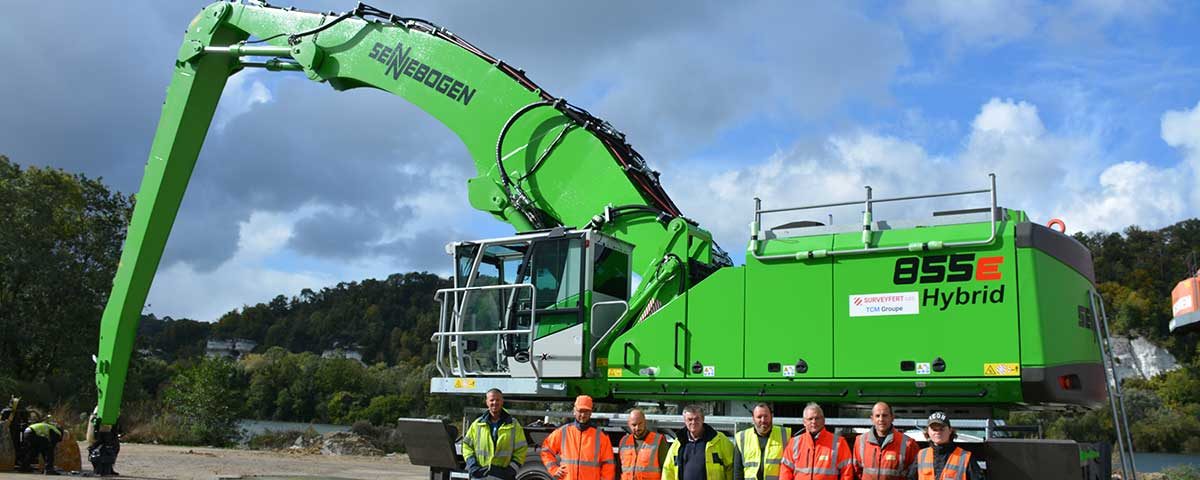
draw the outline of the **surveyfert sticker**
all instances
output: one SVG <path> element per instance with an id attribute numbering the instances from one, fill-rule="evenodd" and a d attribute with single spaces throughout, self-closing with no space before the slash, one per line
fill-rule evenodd
<path id="1" fill-rule="evenodd" d="M 895 293 L 849 295 L 849 317 L 902 315 L 918 315 L 920 308 L 918 292 L 897 292 Z"/>
<path id="2" fill-rule="evenodd" d="M 984 366 L 984 376 L 1020 376 L 1020 365 L 1017 363 L 986 363 Z"/>

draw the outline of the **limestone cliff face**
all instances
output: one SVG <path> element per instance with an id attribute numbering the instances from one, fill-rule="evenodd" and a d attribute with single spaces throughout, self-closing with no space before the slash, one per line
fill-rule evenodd
<path id="1" fill-rule="evenodd" d="M 1174 357 L 1166 350 L 1141 337 L 1137 337 L 1132 339 L 1114 336 L 1110 342 L 1114 355 L 1117 359 L 1116 369 L 1118 378 L 1122 380 L 1129 378 L 1136 378 L 1149 379 L 1166 372 L 1178 369 L 1180 366 Z"/>

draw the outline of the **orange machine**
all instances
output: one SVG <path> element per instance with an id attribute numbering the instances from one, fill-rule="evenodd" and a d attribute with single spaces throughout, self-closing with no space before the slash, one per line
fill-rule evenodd
<path id="1" fill-rule="evenodd" d="M 1173 318 L 1170 323 L 1170 328 L 1172 332 L 1192 331 L 1200 328 L 1200 271 L 1196 271 L 1196 275 L 1180 282 L 1175 286 L 1172 292 L 1172 310 Z"/>

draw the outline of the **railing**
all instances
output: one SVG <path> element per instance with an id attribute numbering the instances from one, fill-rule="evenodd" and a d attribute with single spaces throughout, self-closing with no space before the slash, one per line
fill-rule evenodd
<path id="1" fill-rule="evenodd" d="M 1137 474 L 1134 462 L 1134 449 L 1130 432 L 1127 413 L 1119 378 L 1116 371 L 1116 362 L 1111 347 L 1108 321 L 1104 305 L 1103 299 L 1097 291 L 1089 289 L 1089 294 L 1095 331 L 1106 374 L 1106 389 L 1113 417 L 1113 421 L 1116 432 L 1123 479 L 1137 480 Z"/>
<path id="2" fill-rule="evenodd" d="M 432 337 L 438 344 L 435 365 L 442 376 L 490 375 L 497 376 L 508 375 L 503 371 L 468 371 L 462 350 L 462 337 L 495 335 L 499 341 L 505 335 L 528 335 L 529 345 L 531 349 L 537 324 L 536 319 L 537 291 L 533 284 L 527 283 L 518 284 L 447 288 L 436 290 L 435 299 L 440 305 L 440 314 L 438 330 Z M 456 308 L 448 309 L 447 302 L 444 296 L 451 293 L 455 294 L 496 290 L 515 290 L 527 288 L 531 291 L 530 327 L 525 329 L 503 329 L 464 331 L 463 311 L 469 303 L 464 299 Z M 498 365 L 502 359 L 497 358 Z M 452 354 L 447 350 L 453 350 Z"/>
<path id="3" fill-rule="evenodd" d="M 985 245 L 991 244 L 997 235 L 996 226 L 998 218 L 995 174 L 989 174 L 990 188 L 955 192 L 876 199 L 872 198 L 872 190 L 870 186 L 865 187 L 867 196 L 864 201 L 843 202 L 773 209 L 761 209 L 761 199 L 755 198 L 755 215 L 751 227 L 751 238 L 749 252 L 754 258 L 761 261 L 790 259 L 792 260 L 872 253 L 881 253 L 901 251 L 917 251 Z M 875 248 L 871 247 L 873 205 L 883 203 L 978 194 L 990 193 L 990 228 L 988 238 L 981 240 L 950 242 L 935 241 L 919 242 L 896 246 Z M 771 255 L 758 255 L 759 245 L 766 240 L 761 237 L 761 217 L 765 214 L 857 205 L 864 205 L 863 220 L 862 248 L 839 250 L 811 250 L 794 253 Z"/>

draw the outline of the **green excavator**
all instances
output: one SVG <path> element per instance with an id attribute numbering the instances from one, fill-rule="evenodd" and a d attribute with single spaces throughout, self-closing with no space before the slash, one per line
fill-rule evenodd
<path id="1" fill-rule="evenodd" d="M 763 401 L 792 406 L 811 401 L 850 408 L 883 400 L 898 405 L 965 408 L 991 419 L 992 413 L 1024 408 L 1096 408 L 1109 396 L 1103 302 L 1098 298 L 1090 252 L 1070 236 L 1032 221 L 1024 212 L 997 205 L 995 178 L 979 173 L 980 188 L 906 197 L 875 197 L 869 186 L 862 198 L 765 208 L 758 199 L 747 199 L 749 238 L 744 265 L 737 265 L 704 228 L 683 213 L 660 184 L 658 174 L 612 125 L 534 83 L 525 73 L 428 20 L 399 16 L 362 3 L 342 14 L 219 1 L 204 8 L 189 25 L 177 57 L 110 299 L 103 315 L 96 373 L 99 402 L 96 418 L 102 429 L 116 422 L 139 316 L 227 78 L 247 68 L 302 75 L 342 91 L 364 88 L 382 89 L 413 103 L 459 135 L 478 174 L 467 182 L 470 205 L 515 228 L 511 236 L 449 244 L 455 287 L 438 292 L 442 318 L 436 333 L 438 376 L 431 381 L 431 393 L 474 396 L 494 387 L 517 399 L 560 400 L 584 393 L 612 403 L 708 401 L 718 405 Z M 863 217 L 845 225 L 821 220 L 830 208 L 857 208 Z M 879 219 L 873 214 L 881 204 L 901 208 L 907 218 Z M 969 207 L 938 211 L 921 210 L 938 199 Z"/>

